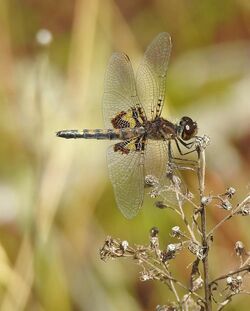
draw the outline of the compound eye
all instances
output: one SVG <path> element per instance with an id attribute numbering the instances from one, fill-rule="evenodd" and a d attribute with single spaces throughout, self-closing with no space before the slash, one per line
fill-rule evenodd
<path id="1" fill-rule="evenodd" d="M 180 123 L 181 126 L 186 126 L 184 125 L 189 124 L 193 123 L 192 119 L 186 116 L 185 116 L 181 118 Z"/>
<path id="2" fill-rule="evenodd" d="M 183 122 L 182 125 L 184 125 L 182 135 L 182 139 L 184 140 L 188 140 L 195 136 L 197 133 L 197 123 L 192 120 L 191 118 L 185 117 L 185 120 L 183 117 L 182 122 Z"/>

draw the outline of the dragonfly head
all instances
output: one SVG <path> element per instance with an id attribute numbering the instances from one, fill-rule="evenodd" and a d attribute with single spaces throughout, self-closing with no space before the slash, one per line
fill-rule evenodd
<path id="1" fill-rule="evenodd" d="M 197 134 L 198 130 L 197 123 L 190 118 L 190 117 L 185 116 L 181 118 L 179 125 L 180 130 L 179 134 L 181 138 L 185 141 L 186 141 L 192 138 Z"/>

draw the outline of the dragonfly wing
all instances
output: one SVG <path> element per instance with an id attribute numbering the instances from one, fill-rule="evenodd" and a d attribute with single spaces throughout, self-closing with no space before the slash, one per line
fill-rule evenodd
<path id="1" fill-rule="evenodd" d="M 107 67 L 104 85 L 103 106 L 103 116 L 106 129 L 107 128 L 111 128 L 115 125 L 111 121 L 117 116 L 122 115 L 129 110 L 134 107 L 140 107 L 139 100 L 137 94 L 134 73 L 129 58 L 126 54 L 122 53 L 113 53 L 110 59 Z"/>
<path id="2" fill-rule="evenodd" d="M 161 193 L 163 198 L 166 203 L 170 205 L 177 206 L 178 204 L 177 198 L 174 189 L 173 179 L 180 182 L 179 186 L 179 190 L 184 196 L 187 192 L 186 185 L 180 173 L 173 162 L 173 171 L 171 177 L 167 175 L 168 170 L 167 165 L 169 164 L 168 151 L 169 145 L 168 147 L 168 142 L 164 141 L 156 140 L 148 140 L 146 146 L 144 154 L 145 154 L 145 176 L 152 175 L 156 177 L 159 181 L 160 185 L 164 187 L 165 191 Z"/>
<path id="3" fill-rule="evenodd" d="M 123 214 L 127 218 L 133 218 L 137 214 L 139 210 L 142 205 L 144 193 L 144 156 L 143 151 L 139 151 L 138 143 L 136 147 L 135 144 L 138 138 L 133 138 L 133 139 L 121 142 L 109 147 L 107 151 L 107 158 L 109 174 L 114 190 L 116 201 L 119 208 Z"/>
<path id="4" fill-rule="evenodd" d="M 138 69 L 136 77 L 137 89 L 138 95 L 141 102 L 144 108 L 147 118 L 153 120 L 156 116 L 160 116 L 164 102 L 165 94 L 165 85 L 168 63 L 171 51 L 171 38 L 168 33 L 164 32 L 159 34 L 152 42 L 147 49 L 145 53 L 142 61 Z"/>
<path id="5" fill-rule="evenodd" d="M 145 149 L 145 176 L 149 175 L 153 175 L 154 176 L 161 181 L 165 179 L 166 175 L 166 167 L 168 159 L 167 146 L 167 142 L 163 140 L 147 140 L 147 145 Z"/>

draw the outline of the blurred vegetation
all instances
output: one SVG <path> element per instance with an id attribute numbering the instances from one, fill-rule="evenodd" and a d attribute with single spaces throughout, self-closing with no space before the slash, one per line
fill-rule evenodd
<path id="1" fill-rule="evenodd" d="M 0 310 L 153 310 L 156 305 L 166 303 L 169 298 L 166 289 L 156 284 L 138 282 L 137 268 L 126 263 L 114 262 L 106 264 L 100 261 L 98 251 L 107 233 L 137 243 L 145 243 L 150 228 L 155 225 L 159 227 L 162 235 L 169 239 L 167 232 L 177 222 L 171 213 L 155 209 L 152 201 L 146 200 L 143 210 L 135 219 L 128 221 L 117 210 L 105 163 L 105 150 L 109 143 L 92 141 L 66 141 L 56 138 L 54 134 L 57 130 L 69 128 L 98 128 L 102 127 L 101 106 L 104 72 L 109 57 L 114 50 L 127 52 L 136 67 L 145 48 L 157 33 L 165 30 L 172 35 L 173 47 L 167 83 L 167 103 L 165 112 L 173 122 L 182 115 L 189 115 L 198 122 L 200 133 L 210 135 L 212 142 L 208 149 L 207 192 L 222 192 L 229 184 L 238 190 L 235 202 L 239 201 L 249 190 L 250 174 L 250 103 L 249 96 L 250 74 L 250 2 L 246 0 L 199 1 L 195 0 L 130 0 L 126 1 L 70 0 L 53 1 L 11 0 L 1 0 L 0 8 L 0 171 Z M 213 275 L 234 266 L 233 244 L 240 239 L 250 248 L 249 218 L 240 218 L 225 226 L 218 232 L 211 258 Z M 248 310 L 249 296 L 236 299 L 228 310 Z M 44 45 L 38 42 L 37 35 L 40 29 L 48 29 L 52 35 L 52 43 Z M 182 257 L 175 264 L 178 268 L 177 273 L 185 276 L 191 258 Z M 222 218 L 223 210 L 210 210 L 210 224 Z"/>

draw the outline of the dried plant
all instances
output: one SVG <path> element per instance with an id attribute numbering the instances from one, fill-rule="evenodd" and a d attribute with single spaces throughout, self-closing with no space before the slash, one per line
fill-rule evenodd
<path id="1" fill-rule="evenodd" d="M 140 269 L 140 281 L 154 280 L 165 284 L 175 297 L 174 301 L 170 301 L 156 307 L 156 311 L 193 310 L 221 310 L 231 302 L 233 297 L 240 294 L 250 294 L 244 287 L 244 280 L 250 271 L 250 253 L 241 241 L 236 241 L 234 250 L 239 259 L 239 264 L 234 270 L 210 280 L 209 254 L 212 247 L 216 230 L 236 215 L 246 216 L 250 215 L 250 195 L 235 206 L 231 202 L 236 190 L 231 187 L 226 189 L 225 193 L 216 195 L 205 195 L 205 150 L 209 142 L 208 136 L 197 137 L 194 143 L 194 151 L 197 155 L 197 161 L 192 161 L 185 159 L 178 159 L 171 156 L 166 164 L 166 178 L 171 179 L 171 184 L 167 186 L 152 176 L 146 176 L 145 184 L 150 187 L 150 196 L 157 199 L 155 205 L 159 208 L 173 211 L 179 216 L 181 225 L 175 226 L 171 229 L 171 236 L 172 240 L 165 249 L 160 249 L 159 236 L 159 230 L 156 226 L 150 229 L 148 245 L 131 245 L 128 241 L 115 238 L 107 237 L 100 251 L 100 258 L 105 261 L 111 259 L 126 258 L 139 265 Z M 188 282 L 179 281 L 171 270 L 171 264 L 185 249 L 194 256 Z M 184 190 L 183 183 L 177 173 L 179 169 L 192 169 L 197 177 L 199 188 L 199 198 Z M 226 210 L 227 215 L 209 231 L 206 219 L 211 205 Z M 183 206 L 187 203 L 192 207 L 192 216 L 188 217 L 187 213 Z M 170 205 L 168 199 L 170 193 L 175 195 L 177 204 Z"/>

